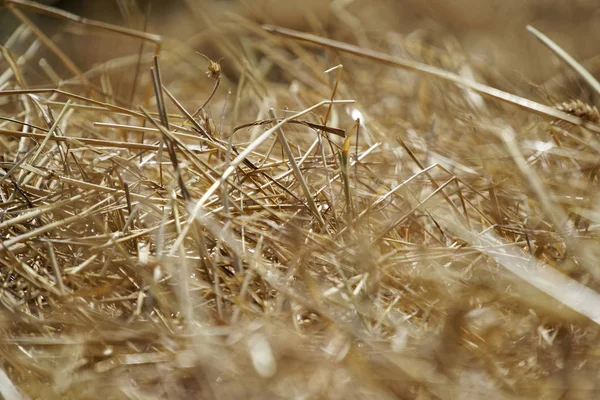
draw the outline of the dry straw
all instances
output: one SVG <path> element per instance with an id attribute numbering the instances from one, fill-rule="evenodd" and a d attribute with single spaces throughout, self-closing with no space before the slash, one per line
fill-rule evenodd
<path id="1" fill-rule="evenodd" d="M 395 55 L 286 28 L 260 25 L 233 14 L 220 25 L 206 18 L 216 60 L 193 49 L 192 41 L 178 42 L 138 30 L 86 19 L 52 7 L 23 0 L 7 0 L 2 4 L 21 25 L 1 50 L 4 72 L 0 78 L 0 241 L 0 395 L 6 399 L 332 398 L 423 399 L 597 399 L 600 337 L 598 169 L 598 110 L 581 99 L 564 98 L 560 106 L 547 105 L 473 80 L 474 71 L 493 67 L 469 64 L 465 56 L 419 45 L 422 57 Z M 57 35 L 50 35 L 34 23 L 31 12 L 80 26 L 92 40 L 98 32 L 142 45 L 139 52 L 82 70 Z M 537 29 L 527 28 L 597 92 L 599 84 L 583 66 Z M 133 3 L 120 2 L 129 15 L 145 16 Z M 414 73 L 396 74 L 396 67 Z"/>

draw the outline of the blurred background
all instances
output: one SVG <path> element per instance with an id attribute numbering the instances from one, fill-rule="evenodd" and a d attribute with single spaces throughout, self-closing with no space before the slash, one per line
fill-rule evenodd
<path id="1" fill-rule="evenodd" d="M 305 31 L 310 31 L 391 53 L 397 52 L 397 47 L 411 43 L 443 53 L 464 55 L 476 64 L 480 62 L 493 67 L 493 72 L 504 90 L 540 98 L 540 86 L 548 83 L 565 89 L 567 96 L 597 104 L 597 100 L 551 53 L 525 30 L 528 23 L 548 36 L 596 75 L 600 67 L 596 34 L 600 29 L 600 8 L 597 0 L 531 0 L 527 1 L 479 0 L 378 0 L 374 1 L 352 0 L 323 1 L 319 0 L 292 1 L 268 0 L 171 0 L 45 0 L 46 3 L 81 16 L 157 33 L 178 40 L 191 40 L 198 35 L 205 35 L 197 42 L 198 51 L 219 58 L 214 46 L 221 33 L 208 30 L 230 20 L 230 14 L 236 14 L 257 22 L 274 24 Z M 139 46 L 139 42 L 125 39 L 89 41 L 99 32 L 89 32 L 79 26 L 23 9 L 54 40 L 85 70 L 100 61 L 130 53 Z M 19 23 L 8 10 L 2 9 L 1 40 L 5 43 Z M 414 52 L 410 57 L 432 64 L 437 62 Z M 551 103 L 565 99 L 545 99 Z"/>

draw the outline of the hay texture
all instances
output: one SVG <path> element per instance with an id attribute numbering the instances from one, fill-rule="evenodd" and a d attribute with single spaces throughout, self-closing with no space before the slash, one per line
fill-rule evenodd
<path id="1" fill-rule="evenodd" d="M 594 104 L 600 92 L 596 41 L 577 37 L 598 28 L 597 18 L 570 28 L 560 19 L 591 14 L 594 2 L 533 2 L 511 8 L 498 1 L 423 2 L 307 2 L 287 9 L 268 2 L 231 4 L 187 1 L 152 10 L 152 2 L 107 1 L 80 16 L 49 5 L 22 0 L 2 2 L 6 28 L 0 64 L 0 396 L 7 399 L 596 399 L 600 394 L 600 297 L 599 194 L 600 116 Z M 101 13 L 108 2 L 118 11 Z"/>

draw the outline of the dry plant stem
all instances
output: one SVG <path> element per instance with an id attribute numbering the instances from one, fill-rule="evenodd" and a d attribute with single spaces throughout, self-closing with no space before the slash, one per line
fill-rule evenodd
<path id="1" fill-rule="evenodd" d="M 189 155 L 189 159 L 196 164 L 199 168 L 200 173 L 205 177 L 212 180 L 208 174 L 205 169 L 216 174 L 216 170 L 199 158 L 197 156 L 192 150 L 176 137 L 161 124 L 158 124 L 150 115 L 145 109 L 141 108 L 147 117 L 166 138 L 177 144 L 178 148 L 185 152 L 185 153 Z"/>
<path id="2" fill-rule="evenodd" d="M 55 275 L 57 284 L 61 293 L 64 295 L 66 293 L 62 278 L 62 275 L 56 257 L 52 243 L 49 241 L 47 241 L 48 255 L 49 260 L 53 268 Z"/>
<path id="3" fill-rule="evenodd" d="M 220 84 L 221 80 L 220 66 L 218 62 L 214 62 L 207 57 L 203 54 L 199 53 L 201 55 L 206 58 L 209 64 L 208 70 L 210 74 L 214 75 L 215 83 L 212 90 L 210 94 L 203 104 L 191 115 L 193 120 L 209 103 L 217 91 Z"/>
<path id="4" fill-rule="evenodd" d="M 344 193 L 346 204 L 346 220 L 347 226 L 351 227 L 350 223 L 351 223 L 353 212 L 353 208 L 352 199 L 350 191 L 349 170 L 349 153 L 352 135 L 352 131 L 345 139 L 341 150 L 339 154 L 340 156 L 340 172 L 342 175 L 343 181 Z M 357 126 L 355 122 L 355 129 L 357 129 Z"/>
<path id="5" fill-rule="evenodd" d="M 517 134 L 512 128 L 508 127 L 498 133 L 505 143 L 506 147 L 518 168 L 525 178 L 528 180 L 529 184 L 539 199 L 543 209 L 556 228 L 560 229 L 567 219 L 565 214 L 559 208 L 555 206 L 552 200 L 549 196 L 537 174 L 529 167 L 519 148 L 516 140 Z"/>
<path id="6" fill-rule="evenodd" d="M 325 167 L 325 172 L 328 185 L 328 196 L 327 196 L 332 212 L 333 219 L 337 219 L 337 213 L 332 185 L 329 179 L 330 179 L 329 169 Z M 330 100 L 334 100 L 337 93 L 338 86 L 340 81 L 343 70 L 343 66 L 344 65 L 340 64 L 325 71 L 325 74 L 328 74 L 336 69 L 337 71 L 336 77 Z M 321 135 L 318 135 L 321 158 L 324 166 L 326 163 L 326 159 L 325 150 L 322 139 Z M 325 127 L 328 122 L 329 118 L 333 105 L 330 105 L 327 110 L 327 112 L 322 122 Z M 332 150 L 333 153 L 333 147 Z"/>
<path id="7" fill-rule="evenodd" d="M 174 143 L 170 136 L 164 135 L 165 142 L 166 142 L 168 151 L 177 181 L 180 187 L 181 192 L 183 197 L 186 201 L 190 201 L 190 196 L 188 191 L 182 178 L 178 160 L 175 151 Z M 147 116 L 151 123 L 158 127 L 164 126 L 165 124 L 159 125 L 157 121 L 148 114 L 146 110 L 141 107 L 141 109 Z M 168 130 L 165 126 L 164 132 L 168 132 Z M 161 180 L 162 178 L 162 168 L 161 170 Z M 162 179 L 161 184 L 162 186 Z"/>
<path id="8" fill-rule="evenodd" d="M 397 140 L 409 155 L 410 157 L 421 170 L 425 170 L 425 167 L 423 165 L 414 154 L 406 144 L 398 136 Z M 445 200 L 450 206 L 452 210 L 457 214 L 455 215 L 460 215 L 460 211 L 458 209 L 452 201 L 443 190 L 441 193 Z M 437 182 L 429 173 L 430 172 L 425 172 L 425 174 L 432 184 L 435 189 L 439 188 L 439 184 Z"/>
<path id="9" fill-rule="evenodd" d="M 154 57 L 155 68 L 151 68 L 152 82 L 153 84 L 155 95 L 159 116 L 162 124 L 168 131 L 168 120 L 164 108 L 164 104 L 162 100 L 162 92 L 159 85 L 160 84 L 160 80 L 157 76 L 159 73 L 156 68 L 157 62 L 157 57 Z M 163 171 L 163 162 L 164 136 L 160 136 L 159 148 L 157 156 L 159 167 L 159 178 L 160 186 L 164 188 Z M 143 112 L 146 111 L 141 107 L 140 107 Z M 147 112 L 146 114 L 147 118 L 148 116 Z M 143 142 L 143 136 L 142 139 Z"/>
<path id="10" fill-rule="evenodd" d="M 345 138 L 347 133 L 342 129 L 332 127 L 321 124 L 317 124 L 301 120 L 303 121 L 290 121 L 289 124 L 300 124 L 308 127 L 318 132 L 320 131 L 323 133 L 331 133 L 343 138 Z M 255 121 L 251 123 L 240 125 L 233 129 L 233 134 L 240 130 L 246 128 L 259 125 L 270 124 L 279 121 L 274 119 L 267 120 L 263 120 Z M 264 163 L 269 157 L 267 156 L 263 162 Z M 269 154 L 268 150 L 266 154 Z"/>
<path id="11" fill-rule="evenodd" d="M 527 30 L 535 36 L 540 41 L 545 45 L 574 70 L 600 95 L 600 84 L 584 67 L 553 41 L 545 35 L 533 27 L 528 24 Z"/>
<path id="12" fill-rule="evenodd" d="M 158 151 L 159 147 L 158 145 L 147 144 L 127 142 L 110 141 L 106 140 L 86 138 L 63 136 L 53 136 L 48 139 L 57 142 L 63 142 L 84 145 L 98 147 L 102 147 L 119 148 L 135 150 Z M 0 135 L 4 135 L 14 137 L 28 138 L 38 140 L 43 140 L 49 136 L 41 134 L 30 133 L 19 131 L 0 129 Z"/>
<path id="13" fill-rule="evenodd" d="M 340 230 L 337 235 L 338 236 L 345 232 L 350 226 L 356 226 L 364 218 L 378 206 L 382 203 L 388 199 L 395 193 L 399 190 L 404 187 L 422 174 L 427 174 L 433 169 L 440 166 L 435 164 L 423 169 L 401 183 L 396 186 L 385 194 L 381 196 L 376 200 L 368 207 L 361 211 L 351 224 L 349 224 Z M 364 154 L 357 160 L 359 161 L 364 158 Z M 358 164 L 358 162 L 355 162 L 354 165 Z M 439 185 L 438 185 L 436 189 L 439 189 Z M 336 177 L 332 178 L 336 180 Z"/>
<path id="14" fill-rule="evenodd" d="M 157 106 L 160 120 L 164 127 L 169 131 L 169 121 L 163 94 L 162 76 L 159 63 L 158 56 L 154 56 L 153 60 L 154 66 L 151 70 L 156 102 L 157 102 Z"/>
<path id="15" fill-rule="evenodd" d="M 0 116 L 0 120 L 11 122 L 22 125 L 22 126 L 30 128 L 37 129 L 42 131 L 46 131 L 49 129 L 47 128 L 41 127 L 36 125 L 21 121 L 17 119 Z"/>
<path id="16" fill-rule="evenodd" d="M 78 265 L 74 267 L 66 268 L 64 270 L 65 273 L 71 275 L 76 274 L 80 272 L 86 267 L 90 265 L 98 256 L 98 254 L 94 254 L 88 258 L 84 261 Z"/>
<path id="17" fill-rule="evenodd" d="M 358 167 L 359 163 L 357 161 L 354 165 L 354 189 L 355 194 L 354 205 L 354 213 L 353 217 L 356 218 L 356 210 L 359 206 L 358 183 Z M 359 142 L 361 131 L 361 119 L 357 118 L 355 121 L 356 125 L 356 129 L 355 152 L 355 159 L 358 159 L 359 149 Z"/>
<path id="18" fill-rule="evenodd" d="M 29 400 L 30 397 L 22 393 L 13 383 L 10 379 L 8 375 L 4 371 L 4 369 L 0 368 L 0 397 L 6 400 Z"/>
<path id="19" fill-rule="evenodd" d="M 307 202 L 311 211 L 318 219 L 321 227 L 325 227 L 325 222 L 314 201 L 313 197 L 301 171 L 290 148 L 282 128 L 280 126 L 276 131 L 279 140 L 288 159 L 298 182 L 305 196 Z M 277 122 L 277 117 L 274 109 L 270 109 L 268 114 Z"/>
<path id="20" fill-rule="evenodd" d="M 303 157 L 297 163 L 299 167 L 303 165 L 306 160 L 312 152 L 321 142 L 321 138 L 322 137 L 318 136 L 305 153 Z M 280 174 L 273 178 L 274 182 L 277 182 L 284 178 L 293 173 L 291 169 Z M 269 153 L 271 150 L 272 145 L 269 150 Z M 272 183 L 269 183 L 264 186 L 269 185 Z M 261 163 L 261 168 L 264 163 L 264 161 L 262 165 Z"/>
<path id="21" fill-rule="evenodd" d="M 334 193 L 332 184 L 330 180 L 330 172 L 328 168 L 325 168 L 326 180 L 328 188 L 327 195 L 327 200 L 332 212 L 332 216 L 334 220 L 337 219 L 337 210 L 336 203 L 334 197 Z M 319 132 L 317 135 L 317 141 L 313 143 L 317 143 L 320 149 L 321 159 L 324 166 L 328 165 L 326 161 L 327 161 L 325 152 L 325 148 L 322 135 Z M 300 165 L 308 156 L 312 150 L 312 145 L 301 160 Z"/>
<path id="22" fill-rule="evenodd" d="M 17 169 L 19 169 L 23 164 L 36 149 L 35 147 L 32 147 L 19 161 L 15 162 L 13 166 L 1 177 L 0 178 L 0 185 L 5 180 L 11 177 Z"/>
<path id="23" fill-rule="evenodd" d="M 457 179 L 451 178 L 437 188 L 430 194 L 422 200 L 408 212 L 404 213 L 401 217 L 394 220 L 385 227 L 380 234 L 379 233 L 372 242 L 373 245 L 379 241 L 384 240 L 386 235 L 402 222 L 411 217 L 411 215 L 439 193 L 443 192 L 443 189 L 451 184 Z"/>
<path id="24" fill-rule="evenodd" d="M 441 215 L 435 215 L 438 219 L 445 222 L 451 230 L 464 240 L 508 270 L 525 281 L 581 314 L 600 325 L 600 295 L 591 289 L 570 278 L 540 261 L 530 257 L 524 257 L 522 252 L 517 249 L 515 245 L 508 243 L 497 237 L 491 230 L 483 234 L 470 231 L 455 221 Z M 506 251 L 501 253 L 495 250 L 500 246 Z M 515 260 L 522 260 L 521 265 L 516 265 Z"/>
<path id="25" fill-rule="evenodd" d="M 570 251 L 585 255 L 583 244 L 567 233 L 573 229 L 572 224 L 561 208 L 556 206 L 552 198 L 548 196 L 548 192 L 543 185 L 541 180 L 534 170 L 528 167 L 527 163 L 520 150 L 516 141 L 516 134 L 512 128 L 507 128 L 499 133 L 504 142 L 507 149 L 521 173 L 526 179 L 541 203 L 542 209 L 549 220 L 565 241 L 565 244 Z M 598 277 L 598 268 L 594 263 L 590 263 L 588 257 L 581 257 L 579 262 L 589 271 L 594 275 Z"/>
<path id="26" fill-rule="evenodd" d="M 349 166 L 353 167 L 359 162 L 361 161 L 382 144 L 380 143 L 376 143 L 371 146 L 358 157 L 357 160 L 352 160 L 351 165 Z M 341 173 L 338 173 L 332 177 L 332 178 L 328 181 L 333 182 L 338 179 L 341 175 Z M 325 185 L 315 193 L 315 196 L 317 196 L 329 186 Z"/>
<path id="27" fill-rule="evenodd" d="M 218 144 L 195 119 L 175 97 L 170 93 L 166 87 L 162 86 L 162 89 L 167 96 L 186 117 L 188 121 L 190 121 L 196 129 L 204 135 L 207 139 L 216 144 Z M 223 145 L 221 149 L 224 149 Z"/>
<path id="28" fill-rule="evenodd" d="M 25 241 L 59 227 L 81 219 L 90 214 L 96 209 L 112 198 L 107 196 L 107 198 L 97 203 L 83 211 L 80 214 L 65 218 L 61 220 L 55 221 L 41 227 L 29 231 L 25 233 L 4 241 L 2 244 L 2 248 L 10 251 L 12 247 L 23 241 Z"/>
<path id="29" fill-rule="evenodd" d="M 49 292 L 59 296 L 61 295 L 60 291 L 53 286 L 50 280 L 46 277 L 39 274 L 32 268 L 28 265 L 22 261 L 16 258 L 14 254 L 9 250 L 5 248 L 0 245 L 0 251 L 6 251 L 6 253 L 13 262 L 12 266 L 8 261 L 0 258 L 0 263 L 4 265 L 6 269 L 7 268 L 16 272 L 21 276 L 26 279 L 30 282 L 35 286 L 43 288 Z M 21 270 L 15 268 L 15 264 L 21 266 Z"/>
<path id="30" fill-rule="evenodd" d="M 325 71 L 325 75 L 332 71 L 337 70 L 337 73 L 334 85 L 330 99 L 330 100 L 334 100 L 336 95 L 339 83 L 343 69 L 343 66 L 344 65 L 340 64 L 336 66 L 329 69 Z M 330 105 L 327 110 L 326 114 L 323 120 L 323 125 L 327 125 L 329 118 L 333 105 Z"/>
<path id="31" fill-rule="evenodd" d="M 197 130 L 203 134 L 207 139 L 207 144 L 216 148 L 223 151 L 227 151 L 227 160 L 231 159 L 229 158 L 231 150 L 233 150 L 233 146 L 231 142 L 234 138 L 230 137 L 230 142 L 227 147 L 223 146 L 219 141 L 215 140 L 195 119 L 167 89 L 163 86 L 162 88 L 165 93 L 170 99 L 180 110 L 194 126 Z M 248 160 L 244 160 L 244 163 L 256 171 L 256 167 Z M 173 135 L 182 135 L 175 132 L 172 132 Z M 270 178 L 267 174 L 262 174 L 268 178 Z M 197 137 L 193 137 L 193 138 L 197 140 Z M 236 155 L 238 154 L 236 150 Z"/>
<path id="32" fill-rule="evenodd" d="M 61 85 L 61 83 L 62 79 L 60 77 L 48 62 L 48 61 L 42 58 L 38 63 L 40 67 L 46 74 L 53 84 L 57 87 Z"/>
<path id="33" fill-rule="evenodd" d="M 190 216 L 180 235 L 178 236 L 171 249 L 168 255 L 173 255 L 182 244 L 194 220 L 202 217 L 201 212 L 206 202 L 218 189 L 221 185 L 238 167 L 248 156 L 275 132 L 281 127 L 285 125 L 288 121 L 293 120 L 333 101 L 330 100 L 324 100 L 302 111 L 282 120 L 271 128 L 267 130 L 257 138 L 236 157 L 222 174 L 205 193 L 190 211 Z M 354 103 L 354 100 L 335 100 L 334 104 L 345 104 Z"/>
<path id="34" fill-rule="evenodd" d="M 130 99 L 130 106 L 133 107 L 134 103 L 135 96 L 137 91 L 139 76 L 141 69 L 142 63 L 142 59 L 145 41 L 142 41 L 139 46 L 139 48 L 135 70 L 133 77 L 133 82 L 131 90 Z M 151 3 L 147 2 L 146 8 L 143 19 L 143 33 L 146 33 L 148 27 L 149 17 L 150 17 Z M 161 41 L 157 42 L 157 47 L 155 51 L 155 55 L 158 55 L 160 47 L 160 42 Z"/>
<path id="35" fill-rule="evenodd" d="M 5 229 L 28 220 L 34 219 L 45 213 L 52 211 L 58 208 L 64 207 L 69 204 L 79 201 L 86 196 L 82 194 L 79 194 L 61 202 L 52 203 L 47 205 L 41 206 L 31 211 L 19 215 L 19 216 L 0 222 L 0 230 Z"/>
<path id="36" fill-rule="evenodd" d="M 182 151 L 188 155 L 188 159 L 196 165 L 200 174 L 208 180 L 214 182 L 215 180 L 207 171 L 211 172 L 215 175 L 218 175 L 217 171 L 211 166 L 202 160 L 181 141 L 173 135 L 170 131 L 166 130 L 164 126 L 158 124 L 151 118 L 150 114 L 145 111 L 148 119 L 152 121 L 162 134 L 170 140 L 174 142 Z M 242 193 L 244 191 L 237 185 L 232 183 L 233 188 L 234 187 Z M 246 160 L 243 160 L 244 163 L 250 163 Z M 253 197 L 247 196 L 251 199 Z"/>
<path id="37" fill-rule="evenodd" d="M 87 189 L 95 190 L 99 192 L 108 193 L 112 193 L 116 195 L 120 195 L 125 196 L 125 191 L 100 185 L 82 181 L 67 177 L 62 176 L 64 177 L 60 177 L 61 182 L 67 183 L 75 186 Z M 151 203 L 166 204 L 168 200 L 163 198 L 146 196 L 135 193 L 130 193 L 131 197 L 140 201 L 150 201 Z"/>
<path id="38" fill-rule="evenodd" d="M 242 99 L 242 95 L 243 91 L 246 87 L 247 68 L 243 68 L 237 86 L 233 104 L 233 108 L 231 114 L 231 119 L 230 126 L 232 127 L 236 126 L 237 121 L 239 120 L 240 106 Z"/>
<path id="39" fill-rule="evenodd" d="M 69 108 L 70 104 L 71 104 L 71 100 L 69 99 L 61 111 L 51 127 L 46 134 L 42 142 L 40 143 L 36 152 L 28 164 L 35 165 L 40 154 L 50 138 L 54 136 L 54 132 L 58 127 L 61 121 L 64 117 Z"/>
<path id="40" fill-rule="evenodd" d="M 415 71 L 440 78 L 476 92 L 520 107 L 543 116 L 568 122 L 585 128 L 596 133 L 600 133 L 600 126 L 556 109 L 482 84 L 465 79 L 458 75 L 436 67 L 413 61 L 395 57 L 382 53 L 341 42 L 285 28 L 263 25 L 264 29 L 272 33 L 345 52 L 354 55 L 366 58 L 389 65 Z"/>
<path id="41" fill-rule="evenodd" d="M 29 94 L 42 94 L 46 93 L 57 94 L 61 94 L 70 98 L 79 100 L 99 106 L 108 111 L 119 112 L 128 115 L 135 116 L 144 120 L 144 115 L 140 113 L 121 107 L 89 98 L 79 95 L 61 90 L 62 89 L 50 89 L 39 89 L 17 90 L 6 90 L 0 91 L 0 96 L 5 96 Z M 72 107 L 76 107 L 74 103 Z"/>
<path id="42" fill-rule="evenodd" d="M 214 86 L 213 87 L 212 91 L 209 96 L 205 101 L 192 115 L 193 118 L 196 118 L 199 113 L 206 107 L 215 94 L 220 84 L 220 78 L 221 77 L 217 78 Z"/>
<path id="43" fill-rule="evenodd" d="M 225 147 L 220 142 L 200 137 L 196 134 L 180 132 L 174 130 L 170 133 L 175 137 L 190 139 L 194 141 L 201 141 L 203 145 L 188 146 L 189 150 L 199 153 L 208 153 L 213 152 L 218 149 L 225 150 Z M 160 129 L 147 126 L 124 125 L 118 124 L 98 122 L 94 122 L 94 126 L 99 127 L 103 127 L 128 131 L 128 132 L 145 133 L 156 133 L 160 134 L 162 133 Z M 184 130 L 184 127 L 176 125 L 172 125 L 173 129 Z M 123 143 L 127 149 L 128 143 L 122 142 L 113 142 L 116 143 Z M 158 145 L 143 144 L 145 145 L 154 146 L 158 149 Z"/>
<path id="44" fill-rule="evenodd" d="M 18 6 L 23 8 L 27 8 L 35 12 L 41 13 L 55 17 L 69 20 L 81 24 L 121 34 L 127 36 L 155 43 L 157 47 L 157 53 L 162 39 L 160 35 L 145 32 L 116 25 L 88 19 L 57 8 L 40 4 L 32 1 L 24 0 L 5 0 L 5 3 Z"/>
<path id="45" fill-rule="evenodd" d="M 8 4 L 8 8 L 21 22 L 29 27 L 46 47 L 47 47 L 58 57 L 68 70 L 72 73 L 83 83 L 87 85 L 89 82 L 85 77 L 82 72 L 53 41 L 49 38 L 19 10 L 11 4 Z"/>
<path id="46" fill-rule="evenodd" d="M 0 50 L 2 55 L 9 65 L 10 68 L 16 79 L 19 86 L 23 89 L 27 89 L 27 85 L 21 72 L 17 64 L 11 55 L 9 50 L 5 47 L 1 45 Z"/>

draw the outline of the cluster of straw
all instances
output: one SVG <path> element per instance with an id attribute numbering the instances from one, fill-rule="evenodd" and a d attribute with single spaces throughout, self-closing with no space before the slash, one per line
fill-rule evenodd
<path id="1" fill-rule="evenodd" d="M 3 72 L 0 78 L 0 282 L 0 394 L 7 399 L 331 398 L 424 399 L 592 399 L 598 391 L 600 300 L 598 262 L 598 110 L 578 99 L 558 106 L 546 105 L 474 81 L 482 73 L 463 55 L 407 42 L 398 56 L 282 28 L 259 25 L 232 15 L 228 23 L 210 28 L 226 65 L 194 51 L 193 45 L 140 31 L 91 20 L 24 0 L 5 0 L 5 6 L 21 25 L 1 48 Z M 142 43 L 139 53 L 108 60 L 85 71 L 27 16 L 33 11 L 83 27 L 84 31 Z M 573 69 L 599 94 L 600 84 L 582 66 L 542 33 L 530 27 L 530 31 Z"/>

